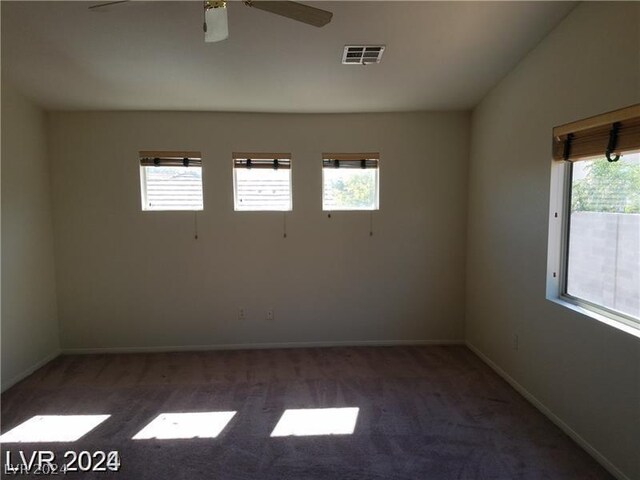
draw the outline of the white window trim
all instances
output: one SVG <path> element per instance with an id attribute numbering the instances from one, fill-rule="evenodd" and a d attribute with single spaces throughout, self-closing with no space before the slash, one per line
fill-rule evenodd
<path id="1" fill-rule="evenodd" d="M 568 243 L 571 183 L 571 162 L 552 161 L 551 172 L 550 193 L 546 293 L 547 300 L 548 300 L 624 332 L 640 338 L 640 323 L 634 318 L 565 293 L 566 287 Z"/>
<path id="2" fill-rule="evenodd" d="M 141 212 L 145 213 L 149 212 L 153 214 L 162 213 L 190 213 L 194 212 L 196 213 L 204 211 L 205 192 L 204 191 L 204 165 L 200 166 L 202 174 L 201 188 L 202 190 L 202 208 L 176 209 L 158 209 L 148 208 L 147 201 L 147 177 L 145 167 L 139 164 L 140 190 Z"/>
<path id="3" fill-rule="evenodd" d="M 321 203 L 322 211 L 331 213 L 338 212 L 375 212 L 380 211 L 380 167 L 380 161 L 379 154 L 371 154 L 371 159 L 374 159 L 378 161 L 378 165 L 376 169 L 375 184 L 375 200 L 373 208 L 338 208 L 334 209 L 330 208 L 325 208 L 324 202 L 325 184 L 325 167 L 322 165 L 321 176 Z M 333 155 L 330 154 L 323 154 L 323 162 Z M 358 156 L 360 155 L 354 154 Z"/>
<path id="4" fill-rule="evenodd" d="M 247 153 L 240 154 L 234 152 L 232 156 L 232 200 L 234 207 L 234 213 L 247 214 L 283 214 L 292 213 L 294 208 L 293 194 L 294 176 L 292 154 L 273 154 L 269 155 L 280 160 L 286 160 L 290 162 L 289 170 L 289 189 L 290 193 L 289 200 L 289 209 L 238 209 L 237 182 L 235 163 L 236 160 L 246 160 L 246 158 L 250 158 L 258 160 L 270 160 L 271 158 L 265 156 L 269 154 Z"/>
<path id="5" fill-rule="evenodd" d="M 141 165 L 139 165 L 139 172 L 141 191 L 140 189 L 141 211 L 144 212 L 149 212 L 154 210 L 148 210 L 146 205 L 147 193 L 147 183 L 146 172 L 145 168 Z"/>

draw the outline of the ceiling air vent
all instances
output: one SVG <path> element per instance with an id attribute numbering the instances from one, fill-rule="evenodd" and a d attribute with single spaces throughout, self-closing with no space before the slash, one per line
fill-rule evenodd
<path id="1" fill-rule="evenodd" d="M 364 45 L 352 46 L 348 45 L 344 47 L 342 64 L 367 65 L 367 64 L 380 63 L 385 46 L 381 45 L 377 45 L 363 46 Z"/>

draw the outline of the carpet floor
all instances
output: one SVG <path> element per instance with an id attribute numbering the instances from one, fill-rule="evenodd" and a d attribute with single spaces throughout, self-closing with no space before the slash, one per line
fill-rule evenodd
<path id="1" fill-rule="evenodd" d="M 39 450 L 53 450 L 60 465 L 65 451 L 119 451 L 120 471 L 68 473 L 70 478 L 261 480 L 315 479 L 348 480 L 550 479 L 589 480 L 614 478 L 464 346 L 443 347 L 355 347 L 172 353 L 60 356 L 1 395 L 1 418 L 3 435 L 36 415 L 111 415 L 75 441 L 34 443 L 26 436 L 23 443 L 2 442 L 3 468 L 9 452 L 12 460 Z M 286 409 L 348 408 L 358 408 L 354 431 L 331 435 L 271 436 Z M 132 439 L 162 413 L 237 412 L 215 438 L 170 438 Z M 327 416 L 306 425 L 304 416 L 294 418 L 293 429 L 308 428 L 307 433 L 328 433 L 333 427 L 350 429 L 341 424 L 335 410 L 323 410 Z M 189 425 L 174 421 L 158 438 L 213 431 L 202 416 Z M 57 427 L 56 432 L 71 433 L 71 427 Z"/>

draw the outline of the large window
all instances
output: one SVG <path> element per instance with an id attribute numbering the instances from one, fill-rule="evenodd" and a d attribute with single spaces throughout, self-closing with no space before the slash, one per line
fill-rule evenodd
<path id="1" fill-rule="evenodd" d="M 235 154 L 234 156 L 234 167 L 233 171 L 234 183 L 234 206 L 236 211 L 292 211 L 291 163 L 290 154 Z"/>
<path id="2" fill-rule="evenodd" d="M 567 263 L 566 294 L 636 318 L 640 318 L 640 154 L 623 155 L 617 162 L 609 162 L 603 158 L 572 163 L 570 210 Z"/>
<path id="3" fill-rule="evenodd" d="M 148 211 L 166 211 L 175 210 L 198 211 L 203 210 L 202 165 L 200 152 L 140 152 L 140 169 L 142 209 Z"/>
<path id="4" fill-rule="evenodd" d="M 323 163 L 323 210 L 327 211 L 342 210 L 379 210 L 379 163 L 378 154 L 324 154 Z"/>
<path id="5" fill-rule="evenodd" d="M 553 156 L 550 213 L 547 297 L 612 325 L 640 336 L 640 152 L 640 104 L 628 108 L 554 128 Z"/>

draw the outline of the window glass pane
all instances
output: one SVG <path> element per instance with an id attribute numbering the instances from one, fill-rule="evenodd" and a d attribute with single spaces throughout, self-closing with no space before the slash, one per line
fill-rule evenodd
<path id="1" fill-rule="evenodd" d="M 142 210 L 203 210 L 202 175 L 202 168 L 194 166 L 188 167 L 158 166 L 141 166 L 142 186 Z"/>
<path id="2" fill-rule="evenodd" d="M 291 178 L 291 169 L 251 168 L 234 168 L 235 211 L 292 211 Z"/>
<path id="3" fill-rule="evenodd" d="M 323 210 L 378 210 L 378 168 L 361 169 L 357 168 L 329 168 L 323 168 Z"/>
<path id="4" fill-rule="evenodd" d="M 640 154 L 627 154 L 612 164 L 605 159 L 577 162 L 573 163 L 568 260 L 567 294 L 635 317 L 640 317 Z"/>

